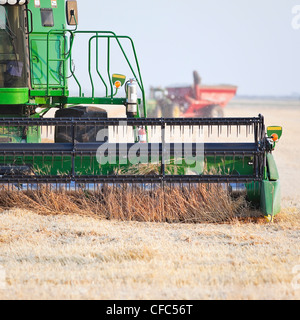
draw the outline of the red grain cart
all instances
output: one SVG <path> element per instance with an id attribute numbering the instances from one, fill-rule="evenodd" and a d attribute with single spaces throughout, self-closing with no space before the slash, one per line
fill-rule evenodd
<path id="1" fill-rule="evenodd" d="M 156 117 L 210 117 L 212 118 L 224 116 L 224 109 L 229 102 L 237 93 L 237 87 L 229 85 L 221 85 L 215 86 L 201 85 L 201 79 L 196 71 L 194 74 L 194 86 L 190 87 L 169 87 L 165 89 L 156 88 L 152 88 L 152 97 L 157 101 L 156 108 Z"/>

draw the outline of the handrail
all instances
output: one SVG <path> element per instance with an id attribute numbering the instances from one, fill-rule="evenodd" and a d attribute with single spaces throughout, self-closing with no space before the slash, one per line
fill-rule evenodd
<path id="1" fill-rule="evenodd" d="M 145 93 L 139 64 L 136 51 L 133 40 L 127 36 L 117 36 L 113 31 L 83 31 L 63 29 L 51 29 L 47 35 L 47 95 L 50 95 L 50 88 L 58 88 L 57 84 L 54 86 L 50 84 L 50 61 L 61 61 L 63 64 L 63 86 L 58 87 L 63 89 L 65 94 L 67 89 L 67 80 L 66 62 L 70 60 L 69 67 L 70 73 L 79 87 L 79 97 L 83 96 L 81 83 L 76 76 L 74 70 L 72 70 L 72 53 L 75 37 L 78 34 L 92 34 L 88 42 L 88 71 L 92 88 L 92 98 L 95 98 L 95 88 L 92 73 L 92 42 L 96 39 L 96 71 L 104 86 L 106 93 L 106 97 L 114 98 L 113 87 L 110 71 L 111 39 L 115 39 L 131 71 L 141 91 L 142 96 L 144 116 L 147 116 Z M 64 35 L 69 32 L 69 51 L 64 53 L 64 57 L 60 59 L 50 59 L 50 36 L 54 34 L 59 35 Z M 109 81 L 109 86 L 105 81 L 99 70 L 99 40 L 104 38 L 107 38 L 107 73 Z M 122 39 L 126 39 L 130 41 L 135 61 L 137 73 L 135 71 L 120 41 Z M 110 88 L 110 96 L 108 93 L 108 85 Z"/>
<path id="2" fill-rule="evenodd" d="M 97 73 L 105 87 L 106 91 L 106 98 L 108 95 L 108 89 L 107 85 L 102 76 L 99 70 L 99 42 L 97 37 L 96 48 L 96 69 Z M 98 31 L 96 35 L 98 36 Z"/>
<path id="3" fill-rule="evenodd" d="M 94 39 L 97 39 L 96 50 L 97 58 L 98 56 L 98 39 L 104 38 L 108 38 L 107 66 L 108 78 L 110 82 L 111 92 L 111 98 L 113 98 L 113 89 L 111 81 L 111 78 L 109 70 L 110 66 L 110 39 L 113 38 L 116 40 L 119 47 L 129 67 L 137 82 L 142 94 L 143 106 L 144 110 L 144 114 L 146 117 L 146 105 L 145 92 L 142 79 L 141 72 L 138 60 L 136 51 L 133 40 L 127 36 L 117 36 L 114 32 L 110 31 L 96 31 L 98 32 L 90 31 L 76 31 L 75 34 L 81 34 L 94 33 L 96 34 L 89 39 L 89 71 L 90 79 L 92 87 L 92 96 L 94 99 L 94 86 L 93 82 L 90 67 L 91 69 L 91 44 Z M 136 66 L 138 73 L 138 77 L 136 74 L 121 43 L 119 39 L 126 39 L 130 41 L 135 60 Z M 97 72 L 101 80 L 104 84 L 106 89 L 106 97 L 108 97 L 108 91 L 107 86 L 102 76 L 99 71 L 98 64 L 98 60 L 96 60 L 97 68 Z M 106 33 L 112 35 L 98 35 L 100 34 L 104 34 Z"/>
<path id="4" fill-rule="evenodd" d="M 47 94 L 49 97 L 50 93 L 50 86 L 51 88 L 49 77 L 50 79 L 50 62 L 53 61 L 59 61 L 63 62 L 63 83 L 62 90 L 63 88 L 65 95 L 66 93 L 66 81 L 67 77 L 66 72 L 65 62 L 70 58 L 73 45 L 74 38 L 74 34 L 71 30 L 63 29 L 51 29 L 47 34 Z M 53 34 L 62 35 L 66 36 L 65 35 L 66 32 L 70 33 L 70 47 L 69 52 L 65 53 L 64 54 L 65 57 L 60 59 L 50 59 L 50 35 Z M 74 74 L 72 71 L 70 72 Z M 57 86 L 54 87 L 57 88 Z"/>

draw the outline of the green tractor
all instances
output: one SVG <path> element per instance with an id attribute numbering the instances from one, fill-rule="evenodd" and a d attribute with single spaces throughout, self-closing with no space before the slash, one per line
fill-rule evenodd
<path id="1" fill-rule="evenodd" d="M 138 60 L 133 41 L 130 37 L 117 35 L 111 31 L 78 31 L 78 10 L 76 1 L 51 0 L 0 0 L 0 182 L 2 186 L 13 189 L 36 188 L 44 184 L 59 187 L 63 185 L 73 188 L 89 188 L 108 184 L 121 185 L 142 185 L 146 193 L 149 186 L 179 186 L 215 183 L 223 185 L 233 193 L 246 192 L 249 200 L 260 208 L 264 215 L 271 220 L 280 210 L 280 188 L 278 172 L 272 153 L 282 131 L 281 127 L 271 127 L 266 132 L 263 116 L 248 118 L 147 118 L 145 93 Z M 85 94 L 83 82 L 74 67 L 74 46 L 77 42 L 88 51 L 87 63 L 91 94 Z M 230 134 L 233 127 L 239 133 L 242 129 L 253 139 L 249 142 L 206 142 L 204 136 L 213 132 Z M 128 77 L 111 71 L 111 59 L 113 44 L 120 52 L 131 73 Z M 138 170 L 132 175 L 132 167 L 151 163 L 159 169 L 156 173 L 144 173 Z M 125 117 L 111 118 L 108 111 L 116 107 L 124 110 Z M 70 95 L 69 78 L 77 85 L 78 94 Z M 181 132 L 189 132 L 191 139 L 181 140 Z M 105 53 L 106 63 L 100 66 L 99 56 Z M 101 97 L 96 92 L 100 83 L 105 93 Z M 45 117 L 52 110 L 56 110 L 53 117 Z M 125 95 L 120 97 L 121 87 Z"/>

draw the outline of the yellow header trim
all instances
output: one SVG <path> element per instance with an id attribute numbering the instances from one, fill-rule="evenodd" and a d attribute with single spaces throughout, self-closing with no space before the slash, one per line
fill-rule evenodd
<path id="1" fill-rule="evenodd" d="M 276 126 L 278 127 L 275 126 L 273 127 L 268 127 L 268 130 L 282 130 L 282 127 Z"/>
<path id="2" fill-rule="evenodd" d="M 113 74 L 113 77 L 118 77 L 119 78 L 126 79 L 126 76 L 117 74 Z"/>

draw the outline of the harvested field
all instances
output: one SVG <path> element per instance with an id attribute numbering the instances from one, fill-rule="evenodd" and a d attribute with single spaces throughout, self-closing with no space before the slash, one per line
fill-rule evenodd
<path id="1" fill-rule="evenodd" d="M 300 299 L 299 275 L 300 271 L 299 241 L 300 235 L 300 181 L 299 147 L 295 142 L 295 137 L 299 136 L 300 102 L 267 102 L 233 101 L 226 111 L 228 116 L 254 116 L 262 112 L 268 125 L 284 125 L 284 135 L 277 147 L 275 154 L 281 176 L 283 191 L 283 209 L 274 224 L 269 224 L 263 219 L 236 219 L 249 211 L 242 199 L 231 200 L 219 190 L 212 190 L 219 196 L 214 200 L 202 190 L 198 195 L 167 194 L 168 206 L 162 207 L 159 194 L 145 214 L 145 199 L 139 202 L 130 198 L 131 207 L 124 208 L 121 201 L 125 194 L 111 195 L 108 201 L 112 209 L 106 212 L 98 199 L 86 202 L 86 195 L 74 194 L 65 199 L 62 195 L 43 193 L 37 198 L 35 194 L 12 194 L 1 192 L 0 200 L 0 299 Z M 200 206 L 197 196 L 207 199 Z"/>
<path id="2" fill-rule="evenodd" d="M 18 209 L 4 212 L 0 215 L 1 230 L 0 245 L 1 264 L 6 272 L 6 279 L 4 290 L 0 290 L 0 299 L 300 299 L 299 290 L 294 290 L 293 281 L 296 275 L 292 272 L 299 263 L 299 213 L 287 212 L 273 225 L 264 223 L 198 224 L 184 224 L 150 223 L 108 221 L 74 215 L 43 216 L 27 211 Z"/>

